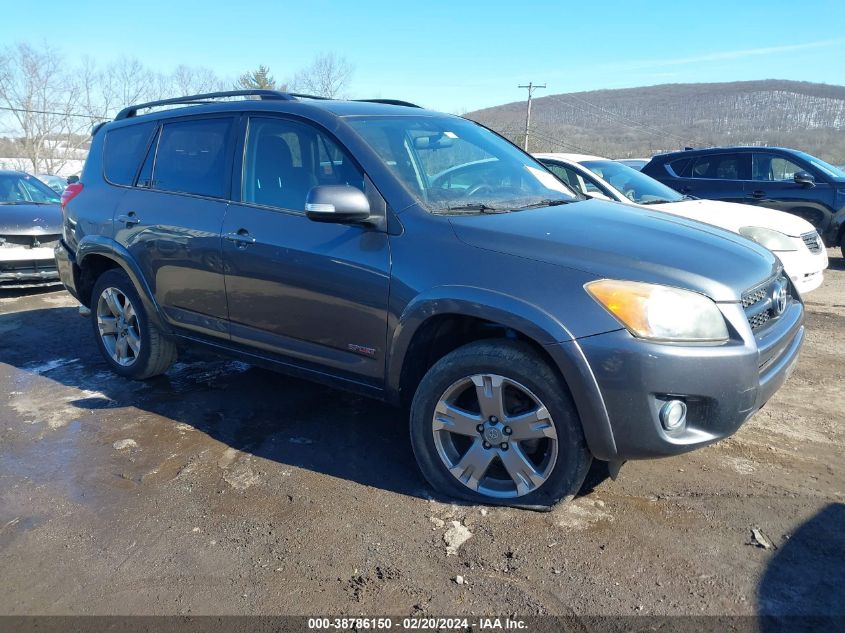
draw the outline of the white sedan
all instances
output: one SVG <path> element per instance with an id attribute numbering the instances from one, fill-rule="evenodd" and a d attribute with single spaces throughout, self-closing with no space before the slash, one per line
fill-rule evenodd
<path id="1" fill-rule="evenodd" d="M 691 198 L 683 195 L 642 173 L 618 162 L 600 157 L 574 154 L 549 153 L 533 155 L 561 180 L 577 191 L 595 197 L 644 206 L 720 227 L 742 235 L 759 243 L 775 253 L 780 258 L 787 273 L 801 294 L 805 294 L 819 287 L 823 280 L 823 272 L 828 266 L 827 253 L 817 232 L 809 222 L 791 214 L 749 205 Z"/>

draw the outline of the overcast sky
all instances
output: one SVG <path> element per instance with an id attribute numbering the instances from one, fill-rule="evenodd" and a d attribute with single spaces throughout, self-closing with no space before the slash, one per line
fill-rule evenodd
<path id="1" fill-rule="evenodd" d="M 41 0 L 36 16 L 30 3 L 16 2 L 4 5 L 1 44 L 51 42 L 74 63 L 87 56 L 104 63 L 120 57 L 136 57 L 155 70 L 169 73 L 178 63 L 210 67 L 223 77 L 233 77 L 260 64 L 268 65 L 277 79 L 284 80 L 321 52 L 336 52 L 354 63 L 353 97 L 395 97 L 444 111 L 459 112 L 524 99 L 526 94 L 516 86 L 531 81 L 549 84 L 544 94 L 667 83 L 725 81 L 774 78 L 845 84 L 845 0 L 697 1 L 693 2 L 633 0 L 522 2 L 440 0 L 412 3 L 393 1 L 330 2 L 315 0 L 293 3 L 250 0 L 189 2 L 150 0 L 135 3 Z"/>

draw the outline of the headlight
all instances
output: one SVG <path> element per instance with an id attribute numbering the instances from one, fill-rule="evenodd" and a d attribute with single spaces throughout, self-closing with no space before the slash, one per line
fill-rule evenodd
<path id="1" fill-rule="evenodd" d="M 671 287 L 631 281 L 600 280 L 584 285 L 590 295 L 637 337 L 654 340 L 688 342 L 715 342 L 728 340 L 728 332 L 723 316 L 714 302 L 707 297 L 698 293 Z"/>
<path id="2" fill-rule="evenodd" d="M 740 234 L 758 243 L 771 251 L 794 251 L 798 250 L 793 239 L 782 233 L 768 228 L 748 226 L 739 229 Z"/>

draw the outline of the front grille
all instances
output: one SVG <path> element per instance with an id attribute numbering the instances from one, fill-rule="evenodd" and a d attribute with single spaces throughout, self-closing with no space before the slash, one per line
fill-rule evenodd
<path id="1" fill-rule="evenodd" d="M 821 252 L 822 248 L 822 242 L 817 232 L 813 231 L 802 234 L 801 238 L 810 251 L 812 253 L 817 254 Z"/>
<path id="2" fill-rule="evenodd" d="M 754 305 L 760 301 L 765 298 L 768 286 L 763 286 L 757 290 L 744 294 L 742 298 L 742 305 L 744 309 Z"/>
<path id="3" fill-rule="evenodd" d="M 53 248 L 57 245 L 61 236 L 58 234 L 42 234 L 40 235 L 0 235 L 0 249 L 19 248 L 23 247 L 28 249 L 35 248 L 45 248 L 43 247 Z"/>
<path id="4" fill-rule="evenodd" d="M 25 274 L 29 273 L 38 274 L 44 272 L 56 272 L 57 268 L 55 260 L 49 260 L 45 259 L 42 260 L 0 261 L 0 274 L 5 273 L 16 273 Z"/>
<path id="5" fill-rule="evenodd" d="M 779 274 L 765 282 L 747 291 L 742 296 L 741 303 L 752 330 L 756 332 L 778 317 L 784 311 L 777 308 L 775 293 L 781 285 L 786 289 L 786 306 L 791 299 L 789 280 L 784 275 Z"/>

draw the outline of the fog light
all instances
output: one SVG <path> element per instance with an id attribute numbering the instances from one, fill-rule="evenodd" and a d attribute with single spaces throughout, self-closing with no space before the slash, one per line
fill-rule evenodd
<path id="1" fill-rule="evenodd" d="M 680 429 L 684 426 L 686 417 L 687 407 L 683 401 L 677 400 L 669 400 L 661 408 L 659 414 L 660 420 L 665 430 L 670 431 L 676 431 Z"/>

